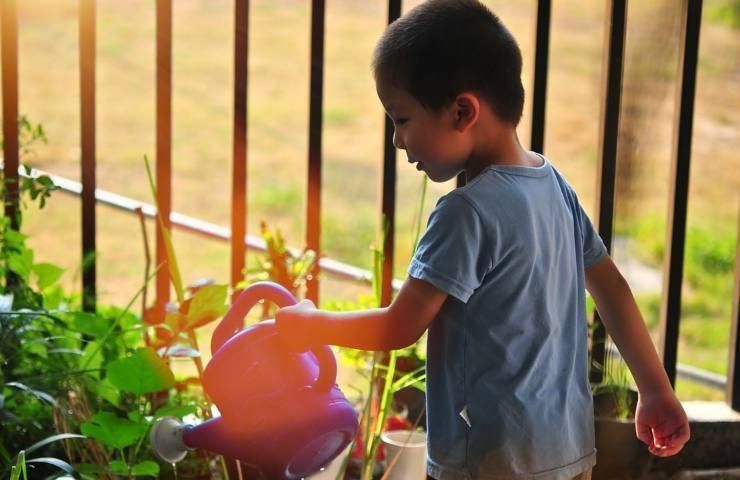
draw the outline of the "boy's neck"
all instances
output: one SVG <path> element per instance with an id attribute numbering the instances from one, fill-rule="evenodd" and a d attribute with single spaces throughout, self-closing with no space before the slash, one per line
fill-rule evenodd
<path id="1" fill-rule="evenodd" d="M 515 129 L 512 127 L 499 130 L 491 136 L 490 132 L 480 141 L 476 142 L 477 146 L 470 156 L 466 164 L 465 173 L 468 182 L 475 178 L 484 170 L 490 166 L 497 165 L 503 165 L 533 167 L 541 166 L 543 162 L 540 156 L 522 147 L 520 143 Z"/>

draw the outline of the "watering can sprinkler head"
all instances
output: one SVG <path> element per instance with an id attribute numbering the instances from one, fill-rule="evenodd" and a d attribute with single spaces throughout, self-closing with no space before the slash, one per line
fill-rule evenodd
<path id="1" fill-rule="evenodd" d="M 185 443 L 183 437 L 184 425 L 179 419 L 172 417 L 162 417 L 155 422 L 150 432 L 150 441 L 151 447 L 156 456 L 165 462 L 173 464 L 179 462 L 186 456 L 188 448 Z"/>
<path id="2" fill-rule="evenodd" d="M 250 286 L 241 294 L 214 332 L 212 339 L 213 355 L 203 374 L 203 386 L 222 415 L 193 426 L 186 425 L 174 417 L 164 417 L 156 421 L 150 433 L 150 443 L 155 454 L 165 462 L 174 463 L 183 459 L 189 448 L 208 450 L 258 466 L 272 478 L 296 480 L 317 472 L 339 454 L 354 439 L 358 426 L 356 413 L 336 384 L 336 361 L 330 348 L 324 344 L 304 353 L 287 352 L 278 340 L 274 321 L 264 321 L 243 329 L 243 319 L 251 308 L 264 298 L 283 307 L 297 302 L 285 288 L 269 282 L 260 282 Z"/>

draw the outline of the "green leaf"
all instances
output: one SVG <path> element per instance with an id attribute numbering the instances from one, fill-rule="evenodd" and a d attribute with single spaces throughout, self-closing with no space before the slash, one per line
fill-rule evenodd
<path id="1" fill-rule="evenodd" d="M 42 343 L 27 343 L 22 343 L 22 350 L 28 354 L 32 354 L 42 358 L 47 358 L 48 354 L 47 347 Z"/>
<path id="2" fill-rule="evenodd" d="M 32 272 L 38 277 L 38 289 L 43 290 L 57 282 L 65 270 L 51 263 L 40 263 L 33 265 Z"/>
<path id="3" fill-rule="evenodd" d="M 75 312 L 69 312 L 66 316 L 70 321 L 72 327 L 79 332 L 91 335 L 98 338 L 103 336 L 110 327 L 110 319 L 90 313 L 77 311 Z"/>
<path id="4" fill-rule="evenodd" d="M 42 175 L 42 176 L 37 177 L 36 181 L 40 184 L 44 186 L 44 187 L 51 188 L 55 187 L 54 183 L 50 177 L 46 175 Z"/>
<path id="5" fill-rule="evenodd" d="M 147 425 L 143 423 L 136 423 L 124 418 L 121 418 L 110 412 L 98 412 L 92 417 L 91 422 L 81 424 L 80 429 L 82 433 L 90 437 L 111 448 L 123 448 L 134 444 L 147 429 Z"/>
<path id="6" fill-rule="evenodd" d="M 132 468 L 131 473 L 136 476 L 153 476 L 158 477 L 160 469 L 158 463 L 151 461 L 146 461 L 139 463 L 135 464 Z"/>
<path id="7" fill-rule="evenodd" d="M 44 463 L 55 467 L 66 472 L 71 475 L 75 475 L 76 471 L 71 465 L 64 461 L 56 458 L 50 457 L 39 457 L 34 459 L 26 460 L 26 464 L 35 463 Z"/>
<path id="8" fill-rule="evenodd" d="M 13 467 L 11 475 L 11 480 L 18 480 L 22 472 L 24 479 L 28 479 L 27 474 L 26 463 L 25 458 L 26 452 L 22 450 L 18 455 L 16 465 Z"/>
<path id="9" fill-rule="evenodd" d="M 60 304 L 64 298 L 64 292 L 60 285 L 57 284 L 49 288 L 43 292 L 43 307 L 47 310 L 55 310 L 59 309 Z"/>
<path id="10" fill-rule="evenodd" d="M 187 415 L 194 414 L 198 411 L 195 405 L 167 405 L 157 410 L 154 415 L 155 418 L 158 418 L 166 416 L 170 416 L 174 417 L 181 418 Z"/>
<path id="11" fill-rule="evenodd" d="M 187 315 L 187 320 L 188 328 L 192 329 L 206 324 L 220 317 L 226 312 L 227 285 L 207 285 L 197 290 L 192 299 Z"/>
<path id="12" fill-rule="evenodd" d="M 52 405 L 56 406 L 57 403 L 53 396 L 49 395 L 49 394 L 39 390 L 33 389 L 21 383 L 17 382 L 8 382 L 4 386 L 13 387 L 30 394 L 36 397 L 40 400 L 45 401 Z"/>
<path id="13" fill-rule="evenodd" d="M 133 411 L 128 412 L 127 417 L 132 421 L 136 423 L 142 423 L 146 421 L 144 415 L 140 412 L 136 410 L 131 410 Z"/>
<path id="14" fill-rule="evenodd" d="M 86 437 L 84 435 L 74 434 L 56 434 L 48 437 L 40 441 L 25 449 L 26 454 L 30 453 L 47 445 L 56 441 L 70 439 L 83 439 Z"/>
<path id="15" fill-rule="evenodd" d="M 97 464 L 79 463 L 81 464 L 75 464 L 77 471 L 82 474 L 96 474 L 105 473 L 106 471 L 105 467 L 101 465 Z"/>
<path id="16" fill-rule="evenodd" d="M 174 375 L 166 364 L 156 353 L 152 348 L 140 348 L 131 356 L 116 360 L 108 364 L 106 368 L 107 375 L 113 385 L 124 391 L 139 395 L 161 391 L 174 386 Z"/>
<path id="17" fill-rule="evenodd" d="M 23 247 L 27 236 L 15 230 L 6 230 L 5 233 L 5 237 L 6 247 L 14 249 L 19 249 Z"/>
<path id="18" fill-rule="evenodd" d="M 84 369 L 97 369 L 101 368 L 103 360 L 103 353 L 99 346 L 98 342 L 92 341 L 85 346 L 83 356 L 79 360 L 79 365 Z M 89 374 L 98 379 L 100 375 L 99 371 L 94 371 Z"/>
<path id="19" fill-rule="evenodd" d="M 94 383 L 92 386 L 93 391 L 100 397 L 104 399 L 110 403 L 114 406 L 119 406 L 120 402 L 120 390 L 113 385 L 108 378 L 104 378 L 102 381 Z"/>
<path id="20" fill-rule="evenodd" d="M 23 248 L 20 253 L 9 253 L 7 259 L 9 269 L 19 275 L 24 281 L 28 282 L 30 276 L 33 263 L 33 250 Z"/>
<path id="21" fill-rule="evenodd" d="M 164 219 L 161 214 L 156 188 L 147 157 L 145 155 L 144 159 L 150 186 L 157 210 L 157 217 L 160 224 L 168 260 L 168 268 L 178 301 L 181 305 L 184 300 L 184 291 L 179 268 L 169 230 L 166 226 Z"/>
<path id="22" fill-rule="evenodd" d="M 110 467 L 111 472 L 118 474 L 127 475 L 129 472 L 129 466 L 125 461 L 121 460 L 115 460 L 110 462 L 109 469 Z"/>

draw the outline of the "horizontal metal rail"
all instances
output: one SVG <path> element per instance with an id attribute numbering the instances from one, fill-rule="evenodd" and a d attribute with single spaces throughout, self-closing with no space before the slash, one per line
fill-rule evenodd
<path id="1" fill-rule="evenodd" d="M 171 213 L 171 222 L 173 227 L 209 238 L 228 242 L 232 236 L 228 228 L 175 212 Z M 137 208 L 141 208 L 144 215 L 150 218 L 156 218 L 156 207 L 151 204 L 142 202 L 97 188 L 95 194 L 96 202 L 129 213 L 135 213 Z M 335 277 L 363 284 L 369 285 L 372 281 L 372 275 L 370 271 L 325 257 L 320 259 L 321 270 Z M 717 390 L 725 390 L 727 383 L 727 377 L 688 365 L 677 363 L 677 372 L 679 377 Z M 41 175 L 48 175 L 61 191 L 80 196 L 82 189 L 81 183 L 34 168 L 28 175 L 23 167 L 19 167 L 19 176 L 31 177 L 35 178 Z M 266 245 L 263 239 L 247 234 L 245 238 L 245 244 L 249 250 L 262 253 L 266 252 Z M 621 354 L 611 342 L 606 349 L 621 358 Z M 394 279 L 393 284 L 393 289 L 398 292 L 402 284 L 402 280 Z M 299 249 L 291 249 L 292 253 L 299 254 Z"/>
<path id="2" fill-rule="evenodd" d="M 681 363 L 677 363 L 676 371 L 679 378 L 691 381 L 716 390 L 724 391 L 727 385 L 727 377 L 702 369 Z M 607 347 L 607 350 L 612 354 L 622 359 L 621 355 L 616 346 L 610 343 Z"/>
<path id="3" fill-rule="evenodd" d="M 209 238 L 229 242 L 232 234 L 228 228 L 175 212 L 172 212 L 170 218 L 173 227 Z M 95 195 L 96 202 L 125 212 L 134 213 L 140 207 L 144 215 L 150 218 L 155 218 L 157 213 L 156 207 L 151 204 L 142 202 L 104 190 L 96 188 Z M 322 256 L 319 260 L 321 270 L 335 277 L 363 284 L 370 285 L 372 281 L 372 273 L 364 269 Z M 62 191 L 79 196 L 82 191 L 82 183 L 52 174 L 36 168 L 31 169 L 30 175 L 26 173 L 25 168 L 20 166 L 18 175 L 33 178 L 46 174 Z M 265 241 L 259 237 L 247 234 L 244 241 L 249 250 L 263 253 L 267 251 Z M 393 284 L 394 291 L 398 291 L 402 284 L 402 280 L 394 279 Z M 301 252 L 297 249 L 289 249 L 297 255 Z"/>

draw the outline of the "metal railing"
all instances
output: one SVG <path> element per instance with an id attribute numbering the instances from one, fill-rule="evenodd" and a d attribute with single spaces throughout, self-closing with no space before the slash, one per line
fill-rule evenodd
<path id="1" fill-rule="evenodd" d="M 664 366 L 672 383 L 676 380 L 681 299 L 697 65 L 703 2 L 699 0 L 682 0 L 681 38 L 671 172 L 663 298 L 660 316 L 661 336 L 659 344 Z M 628 0 L 606 0 L 606 42 L 598 164 L 598 184 L 596 222 L 600 234 L 610 251 L 613 237 L 615 185 Z M 231 281 L 233 286 L 240 280 L 245 261 L 245 247 L 251 243 L 246 235 L 247 101 L 249 0 L 235 0 L 235 19 L 233 157 L 231 235 L 217 228 L 212 231 L 231 240 Z M 79 0 L 82 175 L 82 258 L 95 251 L 96 154 L 95 139 L 95 0 Z M 306 231 L 305 245 L 321 256 L 320 242 L 323 77 L 324 69 L 325 0 L 311 0 L 310 89 Z M 156 0 L 156 184 L 161 212 L 167 227 L 179 220 L 190 225 L 171 211 L 171 192 L 172 0 Z M 16 0 L 0 0 L 2 7 L 2 89 L 5 177 L 10 180 L 6 213 L 12 218 L 18 193 L 13 182 L 18 172 L 18 60 Z M 551 14 L 551 0 L 537 0 L 534 72 L 532 90 L 532 149 L 543 154 Z M 386 120 L 381 202 L 379 212 L 387 226 L 382 274 L 382 303 L 386 305 L 391 301 L 393 286 L 393 252 L 395 225 L 396 152 L 392 142 L 392 125 Z M 727 400 L 733 408 L 740 411 L 740 257 L 736 263 L 728 365 Z M 92 261 L 83 272 L 83 295 L 85 308 L 94 309 L 96 293 L 96 265 Z M 606 333 L 597 316 L 592 340 L 594 360 L 603 364 Z M 169 301 L 169 280 L 163 268 L 157 278 L 157 302 Z M 157 224 L 156 263 L 161 264 L 167 259 L 159 224 Z M 388 0 L 388 23 L 401 14 L 401 0 Z M 308 298 L 318 302 L 318 275 L 308 283 Z M 593 370 L 591 380 L 600 381 L 600 371 Z M 320 269 L 329 268 L 325 260 Z"/>
<path id="2" fill-rule="evenodd" d="M 173 211 L 170 215 L 171 227 L 219 241 L 232 242 L 232 232 L 229 228 Z M 134 214 L 140 209 L 146 218 L 156 218 L 157 210 L 155 205 L 133 199 L 108 191 L 96 188 L 94 197 L 97 204 L 104 205 L 123 212 Z M 372 275 L 371 271 L 326 257 L 322 257 L 318 260 L 321 270 L 332 277 L 365 285 L 372 285 Z M 79 197 L 84 189 L 82 183 L 35 168 L 27 174 L 24 167 L 20 167 L 18 174 L 25 177 L 36 178 L 43 175 L 48 176 L 61 191 Z M 246 249 L 259 253 L 267 252 L 266 242 L 260 237 L 244 234 L 243 243 Z M 398 291 L 402 284 L 402 280 L 394 279 L 392 283 L 392 291 Z M 301 254 L 297 249 L 290 249 L 295 255 Z"/>

